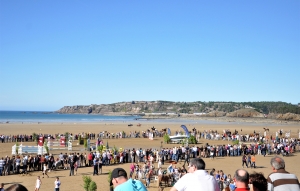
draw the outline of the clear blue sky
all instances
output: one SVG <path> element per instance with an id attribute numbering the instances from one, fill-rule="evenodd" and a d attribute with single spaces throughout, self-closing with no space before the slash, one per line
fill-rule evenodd
<path id="1" fill-rule="evenodd" d="M 276 0 L 266 1 L 197 1 L 165 0 L 139 1 L 59 0 L 0 0 L 0 110 L 37 110 L 50 111 L 57 110 L 64 106 L 112 103 L 126 101 L 153 101 L 157 100 L 178 101 L 282 101 L 295 104 L 300 102 L 300 0 L 282 1 Z"/>

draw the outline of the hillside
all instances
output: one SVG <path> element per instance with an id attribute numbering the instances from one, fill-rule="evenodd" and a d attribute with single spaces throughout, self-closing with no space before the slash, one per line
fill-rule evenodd
<path id="1" fill-rule="evenodd" d="M 266 118 L 285 120 L 300 121 L 300 106 L 282 102 L 199 102 L 181 102 L 159 101 L 133 101 L 131 102 L 122 102 L 110 104 L 105 104 L 95 105 L 97 104 L 87 105 L 65 106 L 57 111 L 59 113 L 90 113 L 94 114 L 117 115 L 144 115 L 178 117 L 183 115 L 181 114 L 192 114 L 193 116 L 218 117 L 247 117 Z"/>

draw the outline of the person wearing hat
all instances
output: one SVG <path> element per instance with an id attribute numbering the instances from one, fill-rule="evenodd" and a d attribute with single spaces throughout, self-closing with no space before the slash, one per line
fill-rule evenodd
<path id="1" fill-rule="evenodd" d="M 137 190 L 142 191 L 147 191 L 146 187 L 144 186 L 142 182 L 138 180 L 128 179 L 126 171 L 122 168 L 116 168 L 112 171 L 111 176 L 110 186 L 114 185 L 114 191 L 133 191 Z"/>

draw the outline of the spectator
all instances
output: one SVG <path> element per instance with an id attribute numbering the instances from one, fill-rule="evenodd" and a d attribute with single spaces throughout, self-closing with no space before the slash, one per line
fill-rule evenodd
<path id="1" fill-rule="evenodd" d="M 299 191 L 300 190 L 299 185 L 299 181 L 296 175 L 289 173 L 286 171 L 285 170 L 285 163 L 283 159 L 280 157 L 276 156 L 272 158 L 270 162 L 271 164 L 273 173 L 270 174 L 267 179 L 268 185 L 268 190 L 271 191 L 280 191 L 282 190 L 287 191 L 291 190 L 295 191 Z"/>
<path id="2" fill-rule="evenodd" d="M 235 191 L 247 191 L 249 190 L 248 186 L 249 180 L 249 173 L 245 170 L 241 169 L 237 169 L 239 170 L 236 170 L 234 177 L 235 183 L 236 188 Z"/>
<path id="3" fill-rule="evenodd" d="M 2 184 L 0 185 L 1 187 L 0 186 L 0 191 L 4 191 L 4 183 L 0 183 Z"/>
<path id="4" fill-rule="evenodd" d="M 255 191 L 266 191 L 267 189 L 267 180 L 262 173 L 259 173 L 255 172 L 249 175 L 249 183 L 251 186 L 250 185 L 250 190 Z M 252 185 L 252 190 L 251 188 Z"/>
<path id="5" fill-rule="evenodd" d="M 114 185 L 114 191 L 133 191 L 137 190 L 142 191 L 147 191 L 146 187 L 143 184 L 143 183 L 138 180 L 129 179 L 127 178 L 127 174 L 125 170 L 121 168 L 116 168 L 112 171 L 111 176 L 111 180 L 110 184 L 111 186 Z"/>
<path id="6" fill-rule="evenodd" d="M 5 190 L 7 191 L 28 191 L 27 188 L 20 184 L 14 184 L 12 185 Z"/>
<path id="7" fill-rule="evenodd" d="M 220 190 L 217 182 L 213 176 L 209 175 L 205 169 L 205 163 L 202 159 L 198 158 L 194 158 L 190 161 L 188 173 L 189 171 L 189 173 L 180 178 L 171 189 L 170 191 L 181 191 L 190 190 L 193 188 L 201 188 L 201 190 L 214 191 L 218 191 Z"/>

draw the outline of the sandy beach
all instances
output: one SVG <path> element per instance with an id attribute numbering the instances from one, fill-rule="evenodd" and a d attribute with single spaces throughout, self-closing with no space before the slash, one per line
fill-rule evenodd
<path id="1" fill-rule="evenodd" d="M 127 123 L 77 123 L 57 124 L 53 123 L 43 124 L 0 124 L 1 134 L 31 134 L 33 133 L 52 134 L 69 132 L 75 134 L 86 132 L 98 133 L 104 131 L 108 131 L 114 133 L 122 131 L 128 133 L 131 131 L 144 131 L 154 126 L 158 130 L 165 128 L 170 128 L 172 132 L 183 130 L 180 128 L 181 122 L 164 122 L 138 121 L 129 128 Z M 92 176 L 93 167 L 87 167 L 79 168 L 77 176 L 69 176 L 69 170 L 59 170 L 49 172 L 49 178 L 42 179 L 41 191 L 49 191 L 54 189 L 54 185 L 55 177 L 59 176 L 62 183 L 61 188 L 62 191 L 79 191 L 84 190 L 82 186 L 83 185 L 82 176 L 87 175 L 91 176 L 98 186 L 98 191 L 104 191 L 109 190 L 109 185 L 107 180 L 108 172 L 117 167 L 122 167 L 129 173 L 129 163 L 119 165 L 103 166 L 103 174 L 96 176 Z M 184 124 L 191 130 L 196 127 L 197 131 L 212 130 L 216 130 L 221 133 L 224 129 L 228 129 L 232 131 L 237 130 L 243 133 L 253 133 L 254 130 L 263 133 L 266 124 L 259 124 L 245 123 L 239 124 L 223 123 L 218 123 L 202 124 L 191 121 Z M 104 143 L 108 143 L 110 147 L 114 146 L 118 148 L 130 149 L 135 148 L 154 148 L 159 149 L 164 138 L 154 138 L 154 140 L 150 140 L 146 138 L 128 138 L 124 139 L 104 139 Z M 235 170 L 242 167 L 241 157 L 217 157 L 213 160 L 207 158 L 203 159 L 206 163 L 206 168 L 209 172 L 213 167 L 217 170 L 222 170 L 227 174 L 234 174 Z M 29 190 L 33 190 L 37 174 L 41 176 L 41 172 L 31 172 L 27 175 L 19 175 L 1 176 L 0 181 L 6 184 L 5 187 L 7 187 L 11 184 L 16 183 L 24 184 Z M 300 124 L 267 124 L 270 131 L 268 135 L 275 136 L 275 132 L 279 129 L 286 131 L 291 131 L 291 136 L 299 138 L 298 132 L 300 128 Z M 295 152 L 292 156 L 284 157 L 286 164 L 286 171 L 293 173 L 300 177 L 300 152 Z M 273 155 L 264 157 L 259 154 L 256 158 L 257 169 L 247 169 L 250 173 L 254 171 L 263 172 L 266 178 L 271 172 L 270 159 Z M 0 143 L 0 157 L 11 156 L 12 148 L 13 143 Z M 212 145 L 231 144 L 231 141 L 211 140 L 202 139 L 196 146 L 200 146 L 207 143 Z M 86 152 L 82 145 L 77 145 L 78 140 L 73 142 L 73 152 L 79 153 Z M 170 148 L 179 145 L 171 144 L 162 143 L 163 148 Z M 149 191 L 156 191 L 157 189 L 153 182 L 150 185 Z M 56 157 L 59 152 L 69 152 L 66 150 L 58 150 L 52 152 Z M 32 142 L 25 142 L 24 145 L 36 145 Z M 182 166 L 183 163 L 178 163 L 177 166 Z M 140 127 L 137 126 L 138 123 L 142 123 Z M 165 163 L 164 168 L 169 165 Z M 166 191 L 171 188 L 165 188 Z M 95 142 L 95 139 L 90 142 Z"/>

